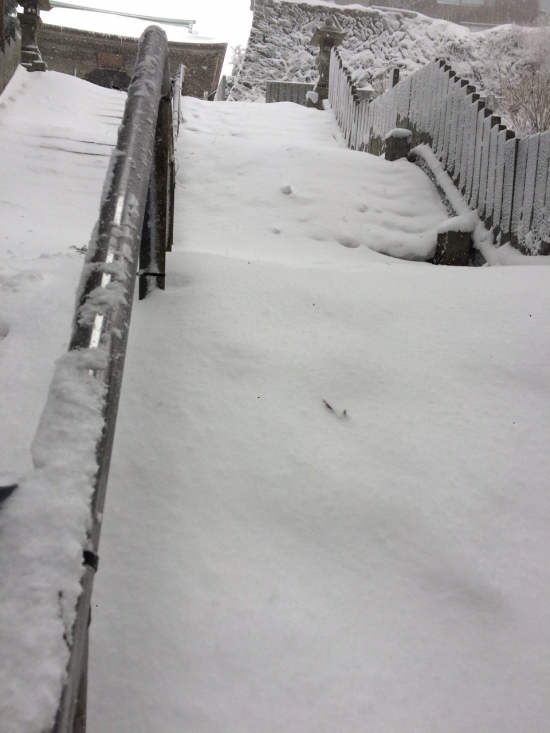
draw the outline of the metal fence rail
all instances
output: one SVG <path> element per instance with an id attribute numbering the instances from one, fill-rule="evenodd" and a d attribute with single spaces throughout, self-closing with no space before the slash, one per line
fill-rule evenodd
<path id="1" fill-rule="evenodd" d="M 140 297 L 144 297 L 155 280 L 160 288 L 164 287 L 164 255 L 171 242 L 174 176 L 174 122 L 178 118 L 183 68 L 174 85 L 169 78 L 167 35 L 159 28 L 151 25 L 141 36 L 136 64 L 118 137 L 107 176 L 95 239 L 89 250 L 83 272 L 69 351 L 105 352 L 104 367 L 93 371 L 94 377 L 105 389 L 103 410 L 104 429 L 96 448 L 98 469 L 94 487 L 91 528 L 84 557 L 82 589 L 73 630 L 67 678 L 52 733 L 81 733 L 85 732 L 88 631 L 92 586 L 97 564 L 97 551 L 119 400 L 136 277 L 140 276 Z M 175 93 L 177 118 L 170 105 L 173 89 Z"/>
<path id="2" fill-rule="evenodd" d="M 518 139 L 486 105 L 474 88 L 441 60 L 433 61 L 373 101 L 361 101 L 337 49 L 333 49 L 331 56 L 329 99 L 349 148 L 381 155 L 384 149 L 384 138 L 395 126 L 412 130 L 412 145 L 424 143 L 430 145 L 472 209 L 476 209 L 488 228 L 493 228 L 499 244 L 510 243 L 524 253 L 550 255 L 550 131 Z"/>

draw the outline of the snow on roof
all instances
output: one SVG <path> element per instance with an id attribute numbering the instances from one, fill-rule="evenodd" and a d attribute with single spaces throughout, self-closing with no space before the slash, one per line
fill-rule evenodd
<path id="1" fill-rule="evenodd" d="M 151 25 L 149 21 L 102 13 L 60 8 L 54 8 L 50 11 L 40 16 L 45 24 L 72 28 L 89 31 L 133 38 L 139 38 L 144 30 Z M 214 38 L 205 36 L 201 36 L 188 32 L 188 28 L 159 23 L 154 23 L 165 31 L 169 41 L 184 43 L 218 43 L 225 39 Z"/>

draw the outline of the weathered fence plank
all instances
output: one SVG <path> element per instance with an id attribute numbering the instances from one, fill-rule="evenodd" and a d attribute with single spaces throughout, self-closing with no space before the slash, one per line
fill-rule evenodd
<path id="1" fill-rule="evenodd" d="M 492 214 L 495 185 L 495 172 L 497 156 L 497 152 L 498 134 L 500 130 L 500 117 L 492 115 L 488 118 L 490 121 L 490 128 L 487 135 L 485 150 L 485 157 L 483 162 L 482 177 L 479 189 L 479 195 L 478 212 L 482 219 L 486 219 L 488 215 L 489 200 Z"/>
<path id="2" fill-rule="evenodd" d="M 525 183 L 522 208 L 518 229 L 518 241 L 521 251 L 528 253 L 532 253 L 532 242 L 529 240 L 528 235 L 531 229 L 533 214 L 535 195 L 535 190 L 537 175 L 537 167 L 540 138 L 540 134 L 536 134 L 528 138 L 527 157 Z"/>
<path id="3" fill-rule="evenodd" d="M 511 241 L 514 247 L 518 247 L 519 241 L 519 228 L 522 215 L 522 211 L 527 168 L 527 162 L 529 143 L 529 138 L 524 138 L 519 141 L 516 164 L 516 171 L 514 183 L 511 231 Z"/>
<path id="4" fill-rule="evenodd" d="M 535 186 L 533 223 L 533 230 L 538 232 L 544 218 L 544 209 L 547 208 L 547 215 L 550 215 L 550 129 L 548 132 L 544 132 L 540 135 L 537 175 Z"/>
<path id="5" fill-rule="evenodd" d="M 504 183 L 505 165 L 505 148 L 507 140 L 514 137 L 514 133 L 504 128 L 498 132 L 495 172 L 495 179 L 494 194 L 492 216 L 492 224 L 495 228 L 496 234 L 501 234 L 502 228 L 502 220 L 501 222 L 502 212 Z"/>
<path id="6" fill-rule="evenodd" d="M 512 238 L 512 219 L 514 200 L 514 193 L 519 145 L 519 140 L 514 137 L 505 143 L 504 164 L 504 173 L 501 220 L 501 239 L 502 243 L 510 242 Z"/>
<path id="7" fill-rule="evenodd" d="M 469 203 L 472 208 L 477 209 L 478 203 L 482 163 L 483 145 L 485 127 L 485 121 L 491 112 L 483 106 L 478 115 L 475 137 L 474 167 L 473 174 L 471 195 Z"/>

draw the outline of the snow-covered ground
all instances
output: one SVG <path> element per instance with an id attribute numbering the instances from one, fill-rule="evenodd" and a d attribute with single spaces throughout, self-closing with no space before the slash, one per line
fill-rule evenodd
<path id="1" fill-rule="evenodd" d="M 548 443 L 549 268 L 509 267 L 453 269 L 391 259 L 367 249 L 405 243 L 422 249 L 446 214 L 419 171 L 404 162 L 394 164 L 337 147 L 332 116 L 290 105 L 209 104 L 186 99 L 179 151 L 177 242 L 168 260 L 167 290 L 138 305 L 134 314 L 93 608 L 89 732 L 317 733 L 326 731 L 540 733 L 550 726 L 547 686 L 549 638 Z"/>
<path id="2" fill-rule="evenodd" d="M 168 260 L 167 289 L 135 304 L 93 603 L 88 724 L 90 733 L 318 733 L 327 731 L 541 733 L 550 727 L 547 684 L 550 638 L 548 452 L 549 267 L 444 268 L 384 255 L 426 256 L 447 214 L 426 175 L 405 161 L 391 162 L 343 149 L 333 115 L 292 105 L 225 104 L 186 100 L 178 154 L 176 241 Z M 49 72 L 17 76 L 0 102 L 2 180 L 0 274 L 0 308 L 4 337 L 0 344 L 2 465 L 7 480 L 31 471 L 30 446 L 56 358 L 66 346 L 81 256 L 75 249 L 89 240 L 123 95 Z M 42 733 L 48 710 L 55 710 L 55 679 L 64 656 L 41 657 L 41 630 L 49 622 L 43 584 L 34 588 L 22 620 L 10 615 L 11 599 L 0 593 L 4 625 L 0 642 L 0 730 L 5 733 Z M 0 585 L 30 570 L 23 540 L 20 556 L 0 557 Z M 17 491 L 0 510 L 0 556 L 12 507 L 24 512 L 25 498 Z M 37 524 L 32 547 L 52 530 Z"/>
<path id="3" fill-rule="evenodd" d="M 43 719 L 55 706 L 66 658 L 59 594 L 72 585 L 72 592 L 78 591 L 70 577 L 60 582 L 62 567 L 54 568 L 60 557 L 73 556 L 73 571 L 79 572 L 79 557 L 67 541 L 64 523 L 75 507 L 46 492 L 24 485 L 32 472 L 31 444 L 44 406 L 57 359 L 67 348 L 74 309 L 75 292 L 84 259 L 79 250 L 88 244 L 99 210 L 99 199 L 126 96 L 55 72 L 28 74 L 21 66 L 0 99 L 0 487 L 20 483 L 17 493 L 0 506 L 0 732 L 44 731 Z M 75 533 L 82 537 L 84 527 Z"/>
<path id="4" fill-rule="evenodd" d="M 67 344 L 74 307 L 74 291 L 82 268 L 83 256 L 77 251 L 87 245 L 98 214 L 99 201 L 110 153 L 114 144 L 126 95 L 81 82 L 71 77 L 54 72 L 29 74 L 21 66 L 0 99 L 0 321 L 4 324 L 0 329 L 0 420 L 2 439 L 0 443 L 0 472 L 21 473 L 31 469 L 30 445 L 53 373 L 53 363 Z"/>

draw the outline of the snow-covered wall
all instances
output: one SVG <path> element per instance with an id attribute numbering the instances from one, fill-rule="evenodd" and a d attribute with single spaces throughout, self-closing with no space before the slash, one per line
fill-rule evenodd
<path id="1" fill-rule="evenodd" d="M 237 77 L 232 81 L 229 99 L 236 101 L 264 101 L 267 81 L 315 82 L 318 76 L 315 59 L 318 49 L 310 44 L 315 29 L 329 16 L 335 17 L 348 33 L 341 47 L 342 58 L 352 74 L 353 81 L 359 88 L 369 82 L 379 87 L 389 68 L 398 66 L 402 71 L 402 77 L 413 73 L 435 58 L 444 58 L 460 76 L 468 79 L 493 97 L 492 107 L 501 114 L 498 104 L 503 82 L 518 73 L 532 52 L 540 29 L 522 29 L 510 25 L 498 27 L 482 33 L 474 33 L 464 27 L 409 11 L 385 10 L 358 6 L 344 7 L 320 0 L 256 0 L 252 29 L 243 64 Z"/>

